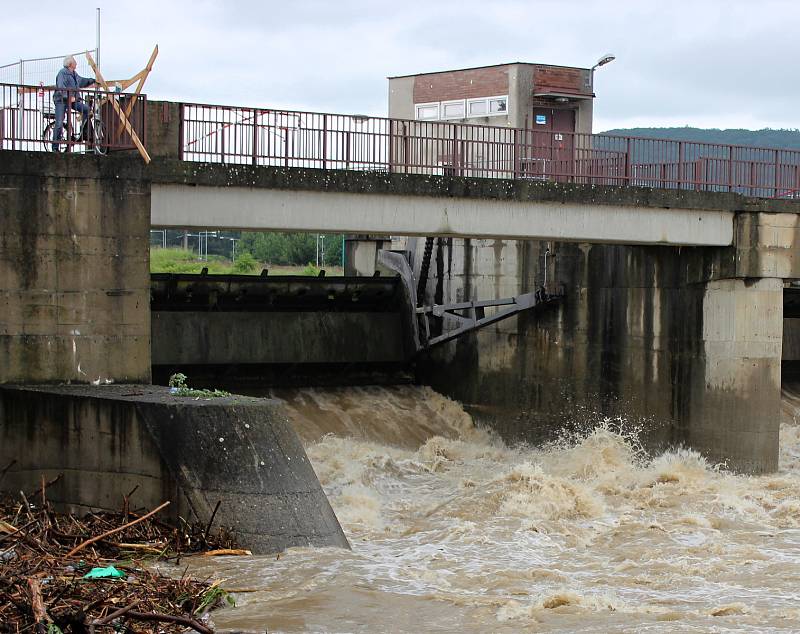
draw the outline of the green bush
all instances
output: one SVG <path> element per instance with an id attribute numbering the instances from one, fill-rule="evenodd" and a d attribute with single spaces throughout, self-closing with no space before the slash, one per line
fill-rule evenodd
<path id="1" fill-rule="evenodd" d="M 312 263 L 310 261 L 306 266 L 301 272 L 301 275 L 308 276 L 318 276 L 320 269 Z"/>
<path id="2" fill-rule="evenodd" d="M 245 251 L 238 256 L 233 265 L 234 272 L 244 274 L 252 272 L 258 267 L 258 263 L 254 257 L 250 253 Z"/>
<path id="3" fill-rule="evenodd" d="M 168 384 L 170 388 L 170 392 L 178 396 L 198 398 L 219 398 L 231 396 L 230 392 L 216 389 L 212 390 L 206 389 L 194 389 L 189 387 L 186 382 L 188 377 L 181 373 L 177 373 L 170 376 Z"/>

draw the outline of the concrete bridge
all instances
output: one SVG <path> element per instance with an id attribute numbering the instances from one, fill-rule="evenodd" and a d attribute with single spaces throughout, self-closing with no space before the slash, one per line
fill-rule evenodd
<path id="1" fill-rule="evenodd" d="M 662 179 L 660 188 L 640 187 L 626 175 L 585 175 L 575 158 L 569 179 L 500 178 L 503 173 L 415 173 L 390 160 L 386 170 L 347 169 L 349 161 L 287 166 L 286 155 L 268 165 L 239 153 L 237 162 L 190 161 L 185 142 L 188 125 L 177 104 L 150 104 L 145 138 L 154 160 L 148 165 L 131 156 L 50 155 L 39 152 L 0 151 L 0 305 L 0 383 L 150 383 L 153 368 L 149 231 L 152 226 L 279 230 L 337 231 L 393 237 L 393 248 L 408 254 L 409 268 L 420 278 L 420 236 L 436 238 L 430 277 L 420 289 L 427 301 L 438 303 L 510 296 L 559 282 L 567 289 L 564 303 L 540 316 L 521 315 L 451 343 L 416 361 L 417 378 L 463 401 L 477 417 L 511 439 L 541 440 L 565 424 L 582 424 L 602 416 L 622 416 L 645 427 L 647 444 L 654 449 L 683 443 L 742 472 L 768 472 L 777 468 L 782 364 L 800 360 L 800 352 L 783 342 L 796 341 L 793 313 L 784 319 L 784 289 L 800 278 L 797 221 L 800 201 L 746 195 L 741 185 L 730 181 L 725 191 L 704 191 L 694 179 Z M 784 187 L 783 168 L 772 171 L 772 187 L 751 181 L 748 188 L 773 194 Z M 328 517 L 315 543 L 337 543 L 342 539 Z M 280 490 L 275 504 L 291 504 Z M 236 130 L 225 122 L 216 130 Z M 378 255 L 383 270 L 391 263 Z"/>

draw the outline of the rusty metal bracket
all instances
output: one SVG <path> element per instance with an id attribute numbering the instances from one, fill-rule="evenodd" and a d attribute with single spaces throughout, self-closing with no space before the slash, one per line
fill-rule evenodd
<path id="1" fill-rule="evenodd" d="M 419 321 L 422 340 L 420 350 L 428 349 L 446 342 L 478 329 L 498 322 L 528 310 L 537 309 L 562 301 L 566 295 L 562 286 L 557 295 L 549 294 L 543 287 L 533 293 L 527 293 L 512 297 L 499 299 L 470 301 L 419 307 L 415 310 Z M 434 317 L 442 319 L 446 317 L 457 322 L 458 326 L 439 335 L 431 336 L 431 322 Z M 486 317 L 486 309 L 503 307 L 506 307 Z"/>

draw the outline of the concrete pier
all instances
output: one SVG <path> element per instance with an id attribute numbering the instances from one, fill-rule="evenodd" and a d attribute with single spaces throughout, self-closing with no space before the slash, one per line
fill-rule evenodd
<path id="1" fill-rule="evenodd" d="M 114 170 L 111 164 L 81 156 L 28 155 L 4 151 L 0 171 L 0 384 L 8 382 L 115 381 L 150 382 L 149 256 L 150 185 L 137 170 Z"/>
<path id="2" fill-rule="evenodd" d="M 701 452 L 713 463 L 723 462 L 733 469 L 754 474 L 777 469 L 783 300 L 783 280 L 772 277 L 737 277 L 737 250 L 610 246 L 536 241 L 455 240 L 446 244 L 441 267 L 433 267 L 427 290 L 429 301 L 438 292 L 449 301 L 514 295 L 535 289 L 545 281 L 545 262 L 549 285 L 563 283 L 568 294 L 563 304 L 535 320 L 523 315 L 448 344 L 417 364 L 423 381 L 468 405 L 475 415 L 511 440 L 542 441 L 564 428 L 584 428 L 606 416 L 622 416 L 632 426 L 642 427 L 645 444 L 653 450 L 685 445 Z M 413 240 L 395 240 L 395 248 L 415 247 Z"/>

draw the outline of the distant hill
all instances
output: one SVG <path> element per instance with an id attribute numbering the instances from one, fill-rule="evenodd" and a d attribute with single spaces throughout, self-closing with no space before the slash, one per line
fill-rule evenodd
<path id="1" fill-rule="evenodd" d="M 704 129 L 688 127 L 680 127 L 664 128 L 655 127 L 651 128 L 634 128 L 609 130 L 601 133 L 602 134 L 688 141 L 717 144 L 800 150 L 800 130 L 796 129 L 779 130 L 775 129 L 750 130 L 742 129 Z"/>

